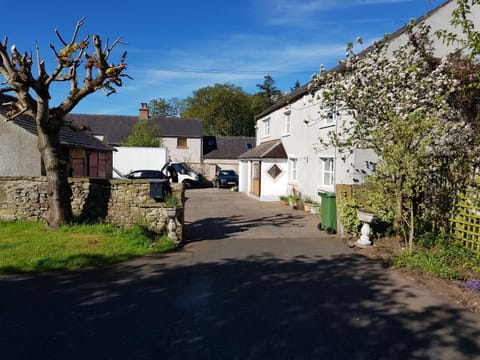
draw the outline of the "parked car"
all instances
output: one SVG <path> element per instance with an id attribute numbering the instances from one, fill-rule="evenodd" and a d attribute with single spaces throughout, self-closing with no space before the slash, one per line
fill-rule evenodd
<path id="1" fill-rule="evenodd" d="M 238 186 L 238 176 L 234 170 L 220 170 L 215 177 L 214 184 L 215 187 L 231 187 Z"/>
<path id="2" fill-rule="evenodd" d="M 168 178 L 162 171 L 156 170 L 134 170 L 125 175 L 126 178 L 131 179 L 168 179 Z"/>
<path id="3" fill-rule="evenodd" d="M 183 184 L 185 188 L 189 188 L 198 186 L 202 180 L 201 174 L 198 174 L 187 166 L 185 163 L 179 162 L 170 162 L 165 164 L 162 170 L 178 182 Z"/>

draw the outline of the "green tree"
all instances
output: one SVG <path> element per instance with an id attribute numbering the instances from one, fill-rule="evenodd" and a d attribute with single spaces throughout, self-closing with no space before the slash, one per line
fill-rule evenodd
<path id="1" fill-rule="evenodd" d="M 3 79 L 0 85 L 0 93 L 12 93 L 16 99 L 9 104 L 11 108 L 7 115 L 9 121 L 21 115 L 31 116 L 35 121 L 38 146 L 45 169 L 47 179 L 49 208 L 47 220 L 49 226 L 53 227 L 72 222 L 73 216 L 70 200 L 71 191 L 68 181 L 67 161 L 61 158 L 59 134 L 61 127 L 65 125 L 65 116 L 74 109 L 77 104 L 87 96 L 101 89 L 108 95 L 115 93 L 115 87 L 122 86 L 122 77 L 127 76 L 124 72 L 126 68 L 126 51 L 117 65 L 109 58 L 115 46 L 122 43 L 120 37 L 111 44 L 102 45 L 99 35 L 87 36 L 78 41 L 79 32 L 84 22 L 84 17 L 77 23 L 70 42 L 65 41 L 58 31 L 55 31 L 62 49 L 58 50 L 54 45 L 50 45 L 57 63 L 52 72 L 48 74 L 45 62 L 41 58 L 39 49 L 37 44 L 35 58 L 28 52 L 21 54 L 14 44 L 9 48 L 6 37 L 0 45 L 0 75 Z M 70 82 L 69 92 L 57 107 L 51 104 L 50 87 L 61 82 Z M 87 52 L 88 45 L 92 45 L 92 53 Z M 32 70 L 34 63 L 36 67 Z"/>
<path id="2" fill-rule="evenodd" d="M 395 215 L 394 226 L 397 233 L 407 239 L 411 248 L 413 244 L 415 211 L 418 211 L 417 201 L 428 192 L 430 179 L 440 172 L 446 161 L 449 166 L 454 166 L 465 159 L 465 144 L 469 143 L 472 135 L 448 101 L 456 91 L 455 82 L 446 69 L 446 61 L 440 61 L 433 56 L 429 28 L 425 26 L 415 31 L 411 25 L 408 30 L 409 42 L 388 55 L 388 41 L 377 42 L 364 57 L 353 52 L 353 44 L 349 44 L 343 71 L 330 72 L 324 71 L 315 78 L 324 102 L 321 112 L 329 112 L 335 107 L 341 119 L 341 131 L 330 134 L 330 140 L 342 150 L 372 149 L 379 158 L 370 180 L 384 194 L 384 198 L 392 198 L 393 202 L 388 204 Z"/>
<path id="3" fill-rule="evenodd" d="M 182 116 L 186 108 L 187 102 L 186 104 L 186 99 L 180 99 L 176 97 L 167 100 L 163 98 L 161 98 L 150 100 L 148 107 L 149 107 L 149 112 L 152 117 L 158 116 L 175 117 Z"/>
<path id="4" fill-rule="evenodd" d="M 199 118 L 203 120 L 203 129 L 205 135 L 242 136 L 253 136 L 255 133 L 254 115 L 252 111 L 250 95 L 243 91 L 241 87 L 235 86 L 231 84 L 216 84 L 213 86 L 208 86 L 194 91 L 193 97 L 187 98 L 187 106 L 183 116 L 195 118 Z"/>
<path id="5" fill-rule="evenodd" d="M 159 127 L 152 123 L 151 119 L 140 119 L 134 126 L 132 130 L 132 134 L 128 137 L 122 145 L 124 146 L 137 147 L 160 147 L 163 145 L 163 141 L 161 137 L 161 133 Z"/>
<path id="6" fill-rule="evenodd" d="M 270 99 L 265 96 L 264 94 L 259 92 L 255 94 L 251 95 L 250 99 L 251 101 L 250 105 L 251 111 L 254 116 L 256 116 L 260 114 L 265 110 L 269 108 L 272 104 Z"/>
<path id="7" fill-rule="evenodd" d="M 259 94 L 262 94 L 260 95 L 266 98 L 270 105 L 271 105 L 275 103 L 282 98 L 283 94 L 281 90 L 278 89 L 275 85 L 276 81 L 269 75 L 265 75 L 263 84 L 258 84 L 256 85 L 260 90 Z"/>
<path id="8" fill-rule="evenodd" d="M 290 89 L 291 91 L 292 92 L 300 88 L 301 86 L 300 82 L 297 79 L 293 87 Z"/>
<path id="9" fill-rule="evenodd" d="M 160 116 L 173 116 L 174 110 L 172 106 L 166 99 L 162 98 L 157 98 L 159 99 L 154 99 L 149 102 L 148 106 L 149 110 L 149 114 L 151 117 Z"/>

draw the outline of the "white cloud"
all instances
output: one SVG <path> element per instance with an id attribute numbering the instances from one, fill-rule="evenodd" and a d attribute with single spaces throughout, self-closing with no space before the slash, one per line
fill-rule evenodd
<path id="1" fill-rule="evenodd" d="M 256 7 L 255 12 L 260 12 L 269 24 L 276 25 L 285 25 L 299 27 L 311 27 L 318 23 L 316 17 L 329 11 L 340 9 L 351 9 L 354 11 L 353 7 L 410 2 L 419 0 L 313 0 L 309 1 L 299 0 L 264 0 L 256 3 Z M 367 19 L 367 22 L 372 21 Z"/>
<path id="2" fill-rule="evenodd" d="M 162 97 L 182 97 L 190 96 L 194 90 L 217 83 L 231 83 L 238 86 L 242 86 L 246 91 L 257 91 L 255 84 L 263 82 L 263 76 L 269 74 L 277 81 L 277 86 L 283 90 L 288 90 L 300 76 L 307 80 L 313 71 L 318 71 L 320 63 L 336 62 L 344 52 L 345 44 L 324 44 L 320 41 L 311 40 L 307 42 L 284 43 L 276 37 L 258 37 L 238 34 L 202 43 L 200 47 L 194 47 L 170 50 L 167 54 L 163 54 L 162 59 L 169 59 L 158 63 L 131 65 L 131 69 L 136 89 L 140 88 L 152 94 L 149 98 Z M 149 59 L 157 56 L 148 56 Z"/>

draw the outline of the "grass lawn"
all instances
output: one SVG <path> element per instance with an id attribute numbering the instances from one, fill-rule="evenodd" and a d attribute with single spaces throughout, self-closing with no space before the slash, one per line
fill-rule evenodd
<path id="1" fill-rule="evenodd" d="M 0 273 L 4 274 L 23 273 L 34 273 L 63 270 L 70 270 L 93 266 L 103 266 L 127 260 L 141 255 L 164 252 L 175 248 L 175 244 L 166 237 L 155 239 L 140 226 L 135 226 L 132 230 L 122 231 L 111 225 L 75 225 L 62 227 L 56 230 L 48 230 L 44 224 L 24 222 L 0 222 Z"/>

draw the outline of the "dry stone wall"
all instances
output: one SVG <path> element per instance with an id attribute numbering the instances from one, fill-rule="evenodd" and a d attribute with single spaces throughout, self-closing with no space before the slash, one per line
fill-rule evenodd
<path id="1" fill-rule="evenodd" d="M 78 178 L 71 178 L 70 182 L 72 190 L 72 206 L 74 214 L 83 221 L 92 222 L 102 221 L 113 224 L 124 229 L 130 228 L 137 224 L 143 225 L 155 233 L 162 234 L 166 233 L 169 220 L 166 214 L 166 207 L 164 203 L 158 202 L 150 196 L 150 180 L 113 180 Z M 0 177 L 0 219 L 10 221 L 24 220 L 29 221 L 43 221 L 48 210 L 46 177 Z M 179 240 L 183 239 L 183 205 L 176 217 L 176 233 Z M 172 184 L 172 192 L 183 200 L 181 204 L 185 203 L 184 192 L 181 184 Z"/>

